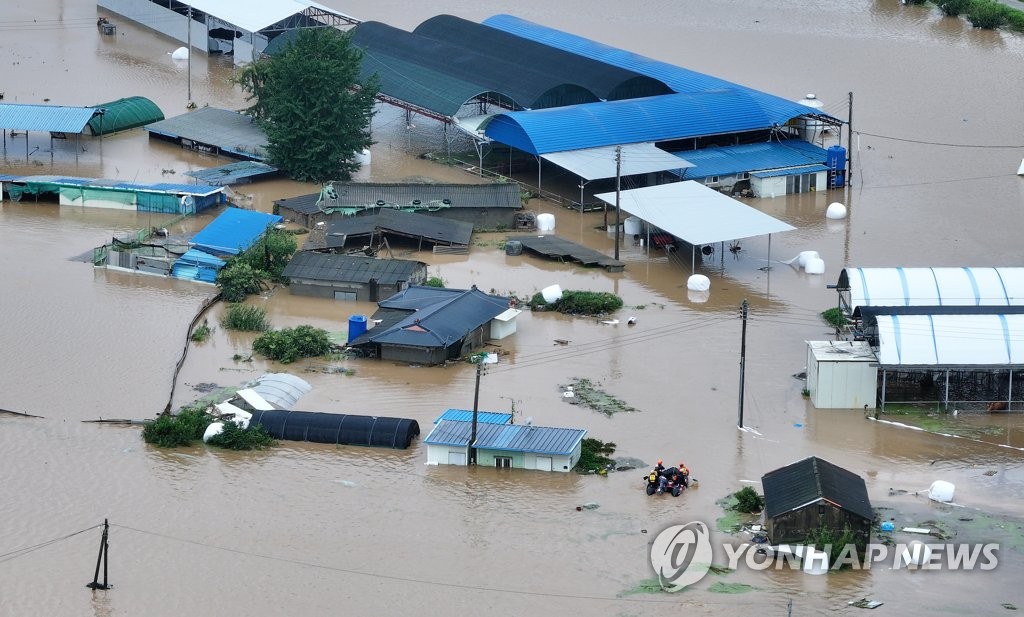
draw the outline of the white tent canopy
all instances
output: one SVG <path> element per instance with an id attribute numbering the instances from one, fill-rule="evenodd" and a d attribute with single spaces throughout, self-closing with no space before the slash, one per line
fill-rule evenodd
<path id="1" fill-rule="evenodd" d="M 695 167 L 692 163 L 658 148 L 652 142 L 621 145 L 621 168 L 617 173 L 616 154 L 616 146 L 608 146 L 543 154 L 541 158 L 567 170 L 587 181 L 625 176 L 636 175 Z"/>
<path id="2" fill-rule="evenodd" d="M 620 192 L 619 204 L 621 209 L 695 246 L 793 230 L 793 226 L 774 218 L 704 185 L 695 181 L 682 181 Z M 595 195 L 599 199 L 614 206 L 616 200 L 614 192 Z"/>
<path id="3" fill-rule="evenodd" d="M 262 0 L 254 2 L 239 2 L 235 0 L 182 0 L 184 4 L 189 5 L 202 12 L 233 25 L 241 27 L 250 32 L 257 32 L 310 8 L 352 21 L 358 20 L 321 4 L 307 0 Z"/>
<path id="4" fill-rule="evenodd" d="M 992 268 L 949 267 L 931 268 L 846 268 L 844 272 L 849 288 L 851 313 L 861 306 L 1013 306 L 1024 305 L 1024 268 L 1016 267 Z"/>
<path id="5" fill-rule="evenodd" d="M 950 367 L 972 366 L 1005 367 L 1024 365 L 1024 314 L 994 315 L 961 315 L 879 315 L 877 319 L 879 342 L 879 362 L 881 366 Z"/>

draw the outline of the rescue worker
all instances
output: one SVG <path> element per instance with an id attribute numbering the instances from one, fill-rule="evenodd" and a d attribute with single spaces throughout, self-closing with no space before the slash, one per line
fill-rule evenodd
<path id="1" fill-rule="evenodd" d="M 689 471 L 683 462 L 680 462 L 678 466 L 679 474 L 681 475 L 682 483 L 684 487 L 689 487 Z"/>
<path id="2" fill-rule="evenodd" d="M 655 472 L 660 475 L 665 469 L 664 464 L 663 466 L 663 461 L 659 459 L 656 464 L 655 468 Z"/>

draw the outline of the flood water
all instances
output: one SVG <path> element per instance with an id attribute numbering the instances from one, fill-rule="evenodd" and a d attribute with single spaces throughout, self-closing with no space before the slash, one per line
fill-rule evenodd
<path id="1" fill-rule="evenodd" d="M 983 428 L 973 439 L 950 438 L 868 421 L 857 410 L 816 410 L 801 395 L 806 341 L 829 338 L 817 313 L 836 304 L 832 284 L 843 266 L 1020 266 L 1024 181 L 1014 174 L 1024 153 L 1024 36 L 975 30 L 928 7 L 905 7 L 897 0 L 847 2 L 732 0 L 641 3 L 524 0 L 513 9 L 520 17 L 796 100 L 813 91 L 832 115 L 847 117 L 847 92 L 854 92 L 854 170 L 850 190 L 753 201 L 754 206 L 798 228 L 772 238 L 772 258 L 779 260 L 816 249 L 828 265 L 825 276 L 810 276 L 777 262 L 766 273 L 767 240 L 746 239 L 738 253 L 717 254 L 698 270 L 713 280 L 708 302 L 691 302 L 686 291 L 689 261 L 622 247 L 626 271 L 615 274 L 503 253 L 499 236 L 478 235 L 469 256 L 399 255 L 424 261 L 450 285 L 528 296 L 546 286 L 616 292 L 626 301 L 617 326 L 545 313 L 520 315 L 517 335 L 501 341 L 502 360 L 482 377 L 479 406 L 545 425 L 585 427 L 591 436 L 618 443 L 618 455 L 686 462 L 701 485 L 678 499 L 645 497 L 638 471 L 596 476 L 425 465 L 425 446 L 389 451 L 285 442 L 265 452 L 232 453 L 201 447 L 167 451 L 144 445 L 137 427 L 98 425 L 83 420 L 152 417 L 166 406 L 189 322 L 213 287 L 95 269 L 81 257 L 116 234 L 165 223 L 152 215 L 11 202 L 0 204 L 0 407 L 41 416 L 38 420 L 0 414 L 0 615 L 374 615 L 475 613 L 525 615 L 787 614 L 857 614 L 846 602 L 870 596 L 903 615 L 1006 613 L 1001 603 L 1021 604 L 1024 422 L 1016 415 L 963 418 Z M 738 571 L 716 580 L 753 586 L 744 594 L 714 593 L 710 579 L 681 594 L 623 594 L 654 575 L 646 557 L 653 534 L 671 524 L 722 517 L 718 500 L 768 471 L 810 455 L 822 456 L 865 477 L 872 501 L 909 526 L 933 520 L 997 521 L 963 529 L 960 539 L 1003 541 L 1000 566 L 991 572 L 854 571 L 815 577 L 798 573 Z M 95 5 L 86 0 L 15 1 L 5 12 L 0 48 L 5 102 L 89 105 L 138 94 L 154 100 L 169 117 L 185 111 L 190 70 L 168 56 L 179 44 L 114 16 L 116 37 L 97 33 Z M 416 418 L 425 431 L 446 407 L 472 407 L 475 370 L 469 364 L 430 368 L 347 360 L 354 375 L 326 374 L 320 362 L 284 366 L 232 360 L 249 352 L 252 337 L 216 329 L 209 341 L 191 347 L 173 393 L 175 407 L 202 396 L 196 385 L 236 386 L 267 371 L 292 370 L 315 385 L 299 406 L 310 410 Z M 116 136 L 51 145 L 43 133 L 6 138 L 0 172 L 184 182 L 183 172 L 229 162 L 152 141 L 136 129 Z M 416 158 L 421 144 L 443 144 L 437 125 L 384 110 L 377 121 L 369 180 L 474 181 L 472 176 Z M 494 0 L 431 3 L 325 0 L 340 11 L 407 29 L 442 11 L 477 21 L 510 8 Z M 278 288 L 253 302 L 266 307 L 276 328 L 307 323 L 340 332 L 350 314 L 370 314 L 374 306 L 296 297 Z M 239 109 L 245 98 L 230 85 L 230 58 L 194 55 L 190 93 L 197 104 Z M 562 402 L 558 387 L 585 376 L 640 411 L 608 417 Z M 535 201 L 530 208 L 556 214 L 558 235 L 611 252 L 601 213 L 580 214 Z M 263 211 L 276 199 L 315 191 L 311 186 L 276 180 L 236 187 Z M 110 519 L 110 592 L 88 591 L 103 519 Z M 744 416 L 750 433 L 736 430 L 740 335 L 739 304 L 749 300 Z M 961 509 L 939 508 L 912 494 L 938 479 L 954 482 Z M 833 200 L 849 206 L 849 220 L 825 223 L 824 211 Z M 174 224 L 175 234 L 199 229 L 212 215 Z"/>

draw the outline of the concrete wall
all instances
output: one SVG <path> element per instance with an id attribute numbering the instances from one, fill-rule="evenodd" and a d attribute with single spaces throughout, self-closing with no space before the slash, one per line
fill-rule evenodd
<path id="1" fill-rule="evenodd" d="M 579 457 L 579 449 L 571 456 L 559 456 L 497 450 L 477 449 L 477 465 L 483 467 L 495 467 L 495 457 L 510 457 L 512 461 L 512 467 L 516 469 L 547 470 L 545 458 L 551 460 L 551 471 L 562 472 L 569 472 Z M 468 460 L 468 447 L 435 445 L 427 444 L 427 464 L 445 465 L 452 464 L 453 460 Z"/>

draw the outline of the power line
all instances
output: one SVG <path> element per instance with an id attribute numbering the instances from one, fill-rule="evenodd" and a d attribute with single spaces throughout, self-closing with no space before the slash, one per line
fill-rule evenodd
<path id="1" fill-rule="evenodd" d="M 87 528 L 34 545 L 14 550 L 6 553 L 0 554 L 0 563 L 13 560 L 35 551 L 69 539 L 73 537 L 92 530 L 102 526 L 102 524 L 91 526 Z"/>
<path id="2" fill-rule="evenodd" d="M 1024 148 L 1024 144 L 1009 145 L 987 144 L 962 144 L 942 142 L 936 142 L 895 137 L 858 131 L 853 131 L 858 136 L 863 135 L 883 139 L 908 143 L 949 147 L 966 148 L 993 149 L 1017 149 Z"/>

